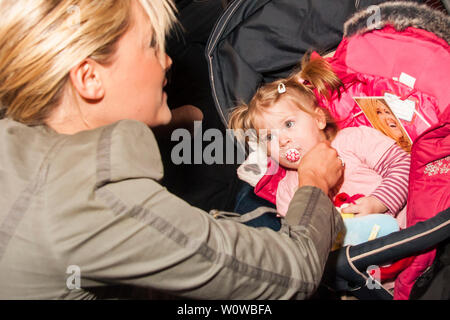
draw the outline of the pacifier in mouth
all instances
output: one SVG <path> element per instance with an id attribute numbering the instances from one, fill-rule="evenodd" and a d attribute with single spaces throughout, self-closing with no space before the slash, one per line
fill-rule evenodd
<path id="1" fill-rule="evenodd" d="M 287 150 L 285 154 L 286 159 L 290 162 L 295 163 L 299 161 L 301 157 L 300 152 L 296 149 L 292 148 L 292 149 Z"/>

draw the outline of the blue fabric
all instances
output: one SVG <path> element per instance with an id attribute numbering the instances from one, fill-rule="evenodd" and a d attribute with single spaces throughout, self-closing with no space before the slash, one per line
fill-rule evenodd
<path id="1" fill-rule="evenodd" d="M 345 234 L 343 246 L 352 245 L 357 245 L 368 241 L 369 238 L 375 225 L 378 225 L 380 228 L 376 238 L 382 237 L 394 232 L 399 231 L 399 227 L 396 219 L 389 215 L 385 214 L 371 214 L 366 216 L 344 219 L 344 223 L 346 228 L 346 234 Z"/>
<path id="2" fill-rule="evenodd" d="M 385 214 L 372 214 L 367 216 L 345 219 L 344 222 L 346 229 L 346 233 L 344 239 L 344 246 L 349 245 L 357 245 L 368 241 L 369 237 L 375 225 L 381 226 L 376 238 L 382 237 L 394 232 L 399 231 L 398 222 L 392 217 Z M 238 193 L 234 212 L 241 214 L 244 214 L 252 211 L 262 206 L 274 208 L 277 207 L 270 202 L 257 196 L 254 192 L 254 188 L 247 183 L 243 182 L 241 188 Z M 281 227 L 280 219 L 273 213 L 269 212 L 244 224 L 254 227 L 266 227 L 278 232 Z"/>
<path id="3" fill-rule="evenodd" d="M 242 182 L 243 184 L 237 195 L 237 198 L 235 207 L 234 212 L 241 214 L 244 214 L 252 211 L 262 206 L 267 207 L 275 208 L 276 206 L 270 202 L 257 196 L 254 192 L 254 188 L 247 183 Z M 281 227 L 280 217 L 279 219 L 274 213 L 270 212 L 264 214 L 261 216 L 245 223 L 246 225 L 254 227 L 266 227 L 271 229 L 275 231 L 279 231 Z"/>

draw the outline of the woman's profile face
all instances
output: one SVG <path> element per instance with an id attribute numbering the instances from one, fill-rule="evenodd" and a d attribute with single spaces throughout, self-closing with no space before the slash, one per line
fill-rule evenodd
<path id="1" fill-rule="evenodd" d="M 152 127 L 169 123 L 171 119 L 171 113 L 167 104 L 167 95 L 163 90 L 166 83 L 166 72 L 170 67 L 173 61 L 165 54 L 160 54 L 153 42 L 153 36 L 148 17 L 137 1 L 133 1 L 133 10 L 130 28 L 117 43 L 117 50 L 112 58 L 112 63 L 104 67 L 104 75 L 103 80 L 105 84 L 105 103 L 107 107 L 102 114 L 98 115 L 96 120 L 100 125 L 107 124 L 124 119 L 129 119 L 141 121 Z"/>
<path id="2" fill-rule="evenodd" d="M 376 109 L 376 113 L 381 123 L 390 131 L 391 135 L 392 138 L 397 139 L 402 137 L 403 133 L 399 123 L 398 122 L 396 118 L 392 113 L 389 108 L 387 108 L 384 104 L 378 103 Z"/>

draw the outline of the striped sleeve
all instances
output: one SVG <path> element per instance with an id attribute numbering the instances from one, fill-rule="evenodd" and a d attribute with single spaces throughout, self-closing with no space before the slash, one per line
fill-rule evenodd
<path id="1" fill-rule="evenodd" d="M 382 181 L 380 185 L 371 195 L 383 202 L 388 209 L 388 213 L 396 216 L 402 208 L 406 205 L 408 193 L 409 174 L 411 158 L 410 155 L 395 144 L 393 144 L 380 159 L 374 168 L 375 171 L 382 176 Z"/>

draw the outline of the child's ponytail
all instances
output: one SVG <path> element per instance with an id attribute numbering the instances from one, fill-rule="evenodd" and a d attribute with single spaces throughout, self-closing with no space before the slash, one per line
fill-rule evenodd
<path id="1" fill-rule="evenodd" d="M 311 55 L 305 55 L 301 63 L 301 70 L 292 76 L 297 79 L 302 79 L 303 83 L 304 84 L 312 89 L 316 89 L 321 96 L 325 96 L 328 100 L 332 96 L 334 92 L 337 92 L 340 97 L 340 89 L 345 87 L 343 83 L 333 70 L 329 63 L 315 52 Z"/>

